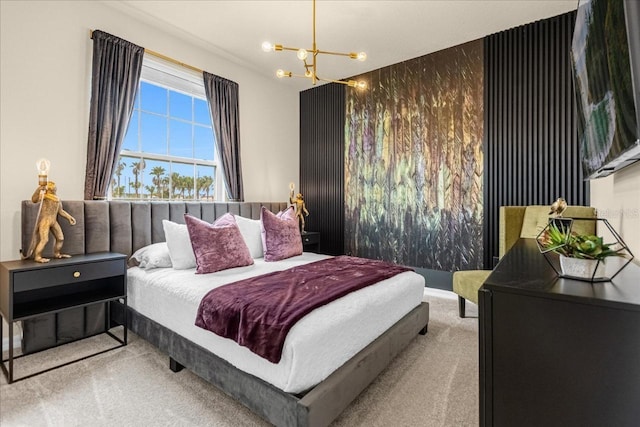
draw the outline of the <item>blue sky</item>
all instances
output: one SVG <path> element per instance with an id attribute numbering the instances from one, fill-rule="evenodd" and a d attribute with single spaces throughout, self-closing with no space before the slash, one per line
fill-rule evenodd
<path id="1" fill-rule="evenodd" d="M 210 117 L 207 101 L 142 81 L 135 102 L 134 109 L 128 131 L 124 139 L 122 149 L 189 158 L 208 160 L 214 160 L 214 143 Z M 214 177 L 215 172 L 213 167 L 203 166 L 195 166 L 195 172 L 193 164 L 173 162 L 145 160 L 146 166 L 141 177 L 144 186 L 153 185 L 151 171 L 155 166 L 162 166 L 168 175 L 172 172 L 195 177 L 208 175 Z M 138 159 L 122 158 L 126 165 L 120 177 L 120 186 L 124 185 L 126 192 L 133 191 L 129 183 L 134 181 L 134 175 L 131 166 Z"/>

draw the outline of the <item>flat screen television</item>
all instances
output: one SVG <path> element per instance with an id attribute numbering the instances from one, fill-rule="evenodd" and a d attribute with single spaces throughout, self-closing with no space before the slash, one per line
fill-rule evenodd
<path id="1" fill-rule="evenodd" d="M 578 116 L 578 134 L 584 178 L 591 179 L 606 176 L 640 159 L 640 93 L 640 0 L 579 0 L 578 8 L 571 49 Z"/>

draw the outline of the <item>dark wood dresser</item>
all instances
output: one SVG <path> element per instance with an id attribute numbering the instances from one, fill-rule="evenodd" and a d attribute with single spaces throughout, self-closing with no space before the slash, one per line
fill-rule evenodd
<path id="1" fill-rule="evenodd" d="M 594 283 L 558 278 L 544 256 L 539 252 L 534 239 L 520 239 L 498 264 L 479 292 L 480 386 L 480 426 L 640 426 L 640 267 L 631 263 L 610 282 Z"/>

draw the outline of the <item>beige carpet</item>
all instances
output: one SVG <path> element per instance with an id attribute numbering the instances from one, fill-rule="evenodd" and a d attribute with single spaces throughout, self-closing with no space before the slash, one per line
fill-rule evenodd
<path id="1" fill-rule="evenodd" d="M 1 427 L 20 426 L 263 426 L 269 425 L 241 405 L 187 370 L 175 374 L 168 369 L 168 358 L 139 337 L 131 333 L 128 346 L 9 385 L 3 376 L 0 380 L 0 423 Z M 459 319 L 457 315 L 457 300 L 448 292 L 430 290 L 426 298 L 430 303 L 429 334 L 415 339 L 409 346 L 343 413 L 335 422 L 336 426 L 478 426 L 478 346 L 476 318 Z M 113 345 L 113 341 L 103 335 L 19 359 L 16 363 L 18 376 L 67 360 L 70 354 L 82 354 Z M 467 308 L 470 315 L 476 315 L 475 305 Z"/>

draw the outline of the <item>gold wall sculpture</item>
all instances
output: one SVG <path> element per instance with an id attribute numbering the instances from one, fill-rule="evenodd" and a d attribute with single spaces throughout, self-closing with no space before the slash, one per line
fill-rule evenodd
<path id="1" fill-rule="evenodd" d="M 364 74 L 358 77 L 368 82 L 368 91 L 347 90 L 346 99 L 345 146 L 345 253 L 353 255 L 396 262 L 405 265 L 448 271 L 482 268 L 483 254 L 483 41 L 478 40 Z"/>

